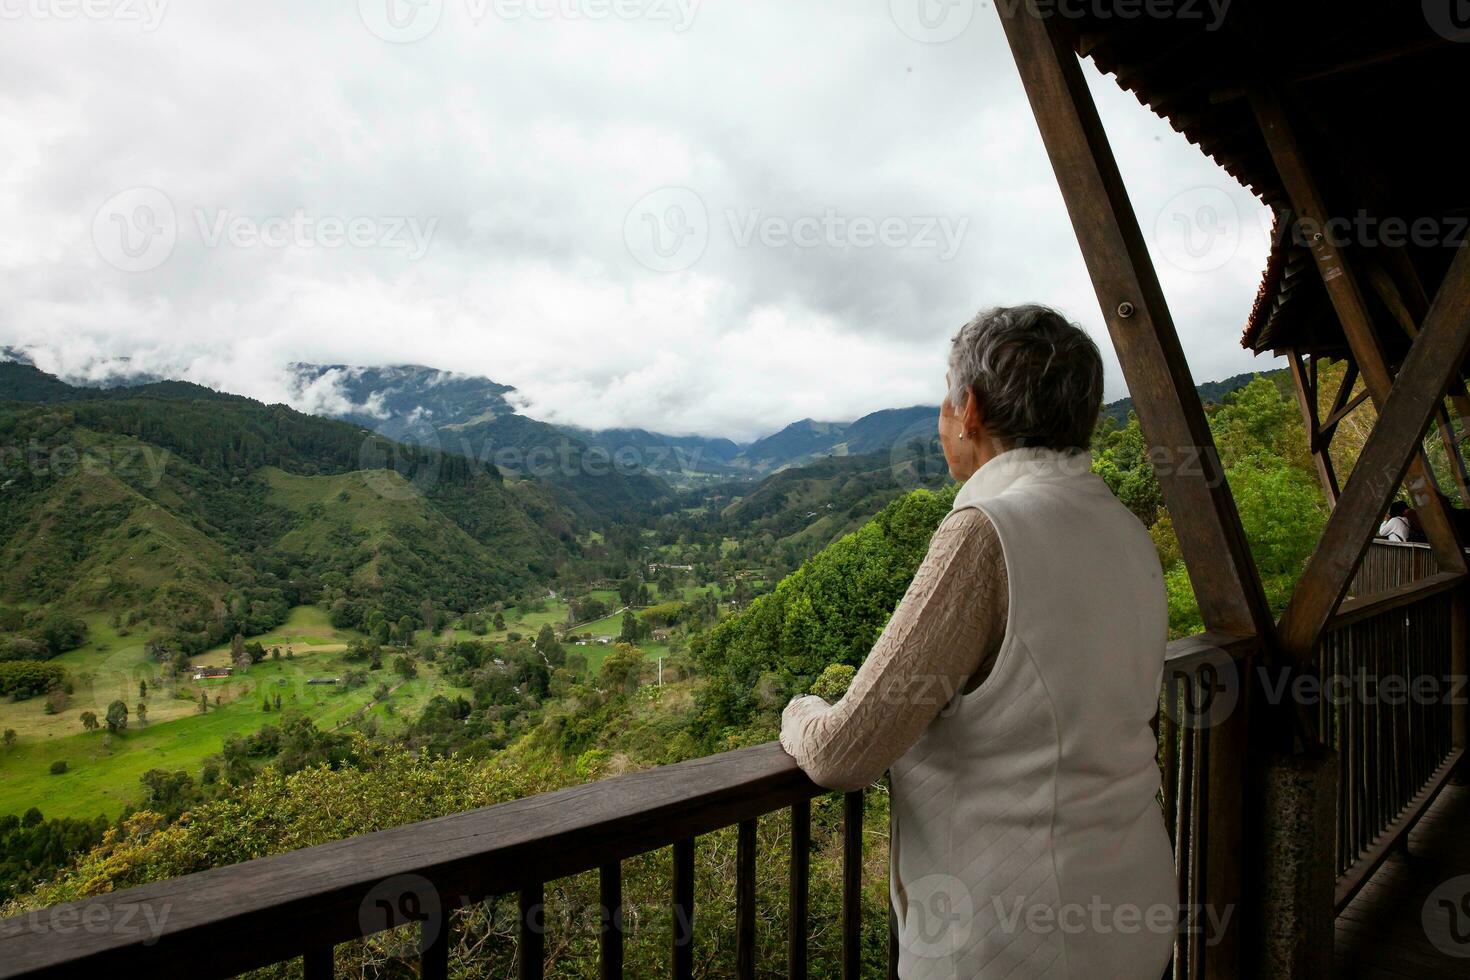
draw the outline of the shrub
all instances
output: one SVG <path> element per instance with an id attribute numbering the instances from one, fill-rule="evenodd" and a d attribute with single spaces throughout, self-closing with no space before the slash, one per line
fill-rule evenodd
<path id="1" fill-rule="evenodd" d="M 65 774 L 68 770 L 68 763 L 64 760 L 56 760 L 51 763 L 49 770 L 50 774 L 55 775 Z"/>

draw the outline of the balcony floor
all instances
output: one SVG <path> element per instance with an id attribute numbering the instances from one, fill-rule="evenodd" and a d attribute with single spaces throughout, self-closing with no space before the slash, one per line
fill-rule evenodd
<path id="1" fill-rule="evenodd" d="M 1337 919 L 1335 951 L 1337 977 L 1347 980 L 1376 978 L 1425 980 L 1470 978 L 1470 946 L 1470 941 L 1459 942 L 1460 959 L 1438 950 L 1426 932 L 1426 919 L 1442 942 L 1450 942 L 1453 913 L 1437 907 L 1425 914 L 1425 903 L 1438 886 L 1449 879 L 1470 874 L 1470 786 L 1447 785 L 1410 834 L 1407 857 L 1400 850 L 1391 855 Z M 1460 912 L 1457 926 L 1462 939 L 1470 929 L 1470 921 Z M 1452 895 L 1459 902 L 1470 887 L 1470 877 Z"/>

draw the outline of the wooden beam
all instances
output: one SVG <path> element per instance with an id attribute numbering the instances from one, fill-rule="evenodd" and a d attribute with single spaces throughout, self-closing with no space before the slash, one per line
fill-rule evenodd
<path id="1" fill-rule="evenodd" d="M 1470 249 L 1462 248 L 1456 256 L 1420 333 L 1403 364 L 1395 383 L 1314 552 L 1281 620 L 1278 631 L 1281 652 L 1300 666 L 1308 665 L 1330 617 L 1337 608 L 1384 511 L 1397 489 L 1451 377 L 1470 349 Z"/>
<path id="2" fill-rule="evenodd" d="M 1288 358 L 1297 398 L 1309 439 L 1309 446 L 1325 496 L 1331 506 L 1335 506 L 1339 495 L 1339 487 L 1328 448 L 1330 437 L 1324 439 L 1324 428 L 1318 420 L 1318 388 L 1314 378 L 1309 378 L 1307 369 L 1299 352 L 1294 349 L 1288 351 Z M 1312 376 L 1316 374 L 1314 358 Z"/>
<path id="3" fill-rule="evenodd" d="M 1310 250 L 1372 400 L 1381 413 L 1393 387 L 1393 379 L 1383 355 L 1357 275 L 1331 237 L 1325 233 L 1330 216 L 1287 109 L 1275 91 L 1260 89 L 1251 93 L 1252 106 L 1300 226 L 1311 235 Z M 1440 569 L 1447 571 L 1466 571 L 1466 563 L 1453 522 L 1421 450 L 1409 464 L 1407 472 L 1409 488 Z M 1436 391 L 1444 392 L 1448 377 Z"/>
<path id="4" fill-rule="evenodd" d="M 1146 438 L 1164 460 L 1155 467 L 1207 630 L 1270 636 L 1274 623 L 1185 357 L 1134 212 L 1075 53 L 1056 30 L 1055 19 L 1036 16 L 1024 5 L 997 8 L 1060 187 Z"/>
<path id="5" fill-rule="evenodd" d="M 1367 265 L 1368 279 L 1375 292 L 1410 339 L 1416 338 L 1423 307 L 1415 305 L 1420 311 L 1417 316 L 1412 310 L 1387 269 L 1378 261 Z M 1470 507 L 1470 478 L 1448 410 L 1442 409 L 1436 413 L 1436 423 L 1459 494 L 1461 507 Z M 1464 388 L 1458 378 L 1450 384 L 1450 392 L 1463 426 L 1470 430 L 1470 399 L 1461 398 Z M 1406 260 L 1398 264 L 1413 278 L 1415 287 L 1419 289 L 1417 274 Z"/>

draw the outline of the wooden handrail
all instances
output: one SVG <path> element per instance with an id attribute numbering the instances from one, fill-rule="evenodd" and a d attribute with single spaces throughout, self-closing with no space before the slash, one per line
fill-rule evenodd
<path id="1" fill-rule="evenodd" d="M 404 874 L 427 880 L 445 911 L 537 883 L 592 869 L 810 799 L 825 791 L 809 780 L 777 743 L 769 743 L 236 864 L 55 907 L 37 916 L 0 920 L 0 977 L 59 977 L 119 968 L 124 975 L 169 974 L 182 963 L 194 976 L 226 976 L 300 956 L 308 946 L 334 944 L 362 937 L 361 908 L 380 883 Z M 85 922 L 119 925 L 127 909 L 127 928 L 82 928 Z M 65 933 L 50 930 L 53 923 L 68 923 Z M 144 928 L 159 922 L 156 934 Z"/>
<path id="2" fill-rule="evenodd" d="M 1328 630 L 1336 629 L 1407 606 L 1455 588 L 1468 579 L 1465 574 L 1444 572 L 1398 586 L 1389 590 L 1371 595 L 1343 600 L 1336 615 L 1329 621 Z"/>
<path id="3" fill-rule="evenodd" d="M 826 791 L 809 780 L 777 743 L 772 742 L 227 866 L 0 920 L 0 978 L 77 976 L 85 971 L 121 970 L 126 975 L 173 971 L 182 963 L 198 977 L 223 977 L 308 954 L 308 975 L 330 971 L 330 947 L 409 920 L 387 921 L 386 914 L 364 917 L 387 883 L 400 878 L 421 889 L 439 917 L 436 961 L 442 961 L 446 913 L 493 896 L 521 892 L 569 875 L 601 868 L 605 890 L 618 861 L 794 806 L 794 833 L 808 834 L 800 815 L 808 801 Z M 1171 643 L 1166 657 L 1170 672 L 1188 671 L 1224 656 L 1240 661 L 1258 647 L 1254 638 L 1207 632 Z M 805 920 L 805 855 L 793 855 L 793 923 Z M 845 848 L 844 893 L 855 909 L 858 851 L 851 841 Z M 850 829 L 861 825 L 860 794 L 849 794 L 843 813 Z M 849 914 L 844 920 L 851 939 L 845 958 L 851 970 L 856 948 L 856 927 Z M 792 949 L 793 963 L 804 965 L 804 951 Z M 802 894 L 795 893 L 798 870 Z"/>

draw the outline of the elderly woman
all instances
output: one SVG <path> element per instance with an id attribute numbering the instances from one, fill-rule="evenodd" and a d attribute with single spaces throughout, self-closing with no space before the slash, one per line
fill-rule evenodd
<path id="1" fill-rule="evenodd" d="M 1091 471 L 1088 446 L 1100 410 L 1102 375 L 1098 349 L 1084 332 L 1048 308 L 1027 306 L 986 311 L 959 330 L 950 350 L 948 387 L 937 425 L 950 472 L 962 485 L 908 591 L 842 699 L 832 706 L 814 695 L 794 699 L 784 711 L 780 742 L 816 783 L 852 791 L 892 772 L 891 896 L 899 928 L 899 976 L 905 978 L 1106 978 L 1157 980 L 1170 959 L 1178 905 L 1172 855 L 1157 797 L 1160 781 L 1152 723 L 1159 701 L 1167 633 L 1166 599 L 1158 557 L 1145 529 Z"/>

